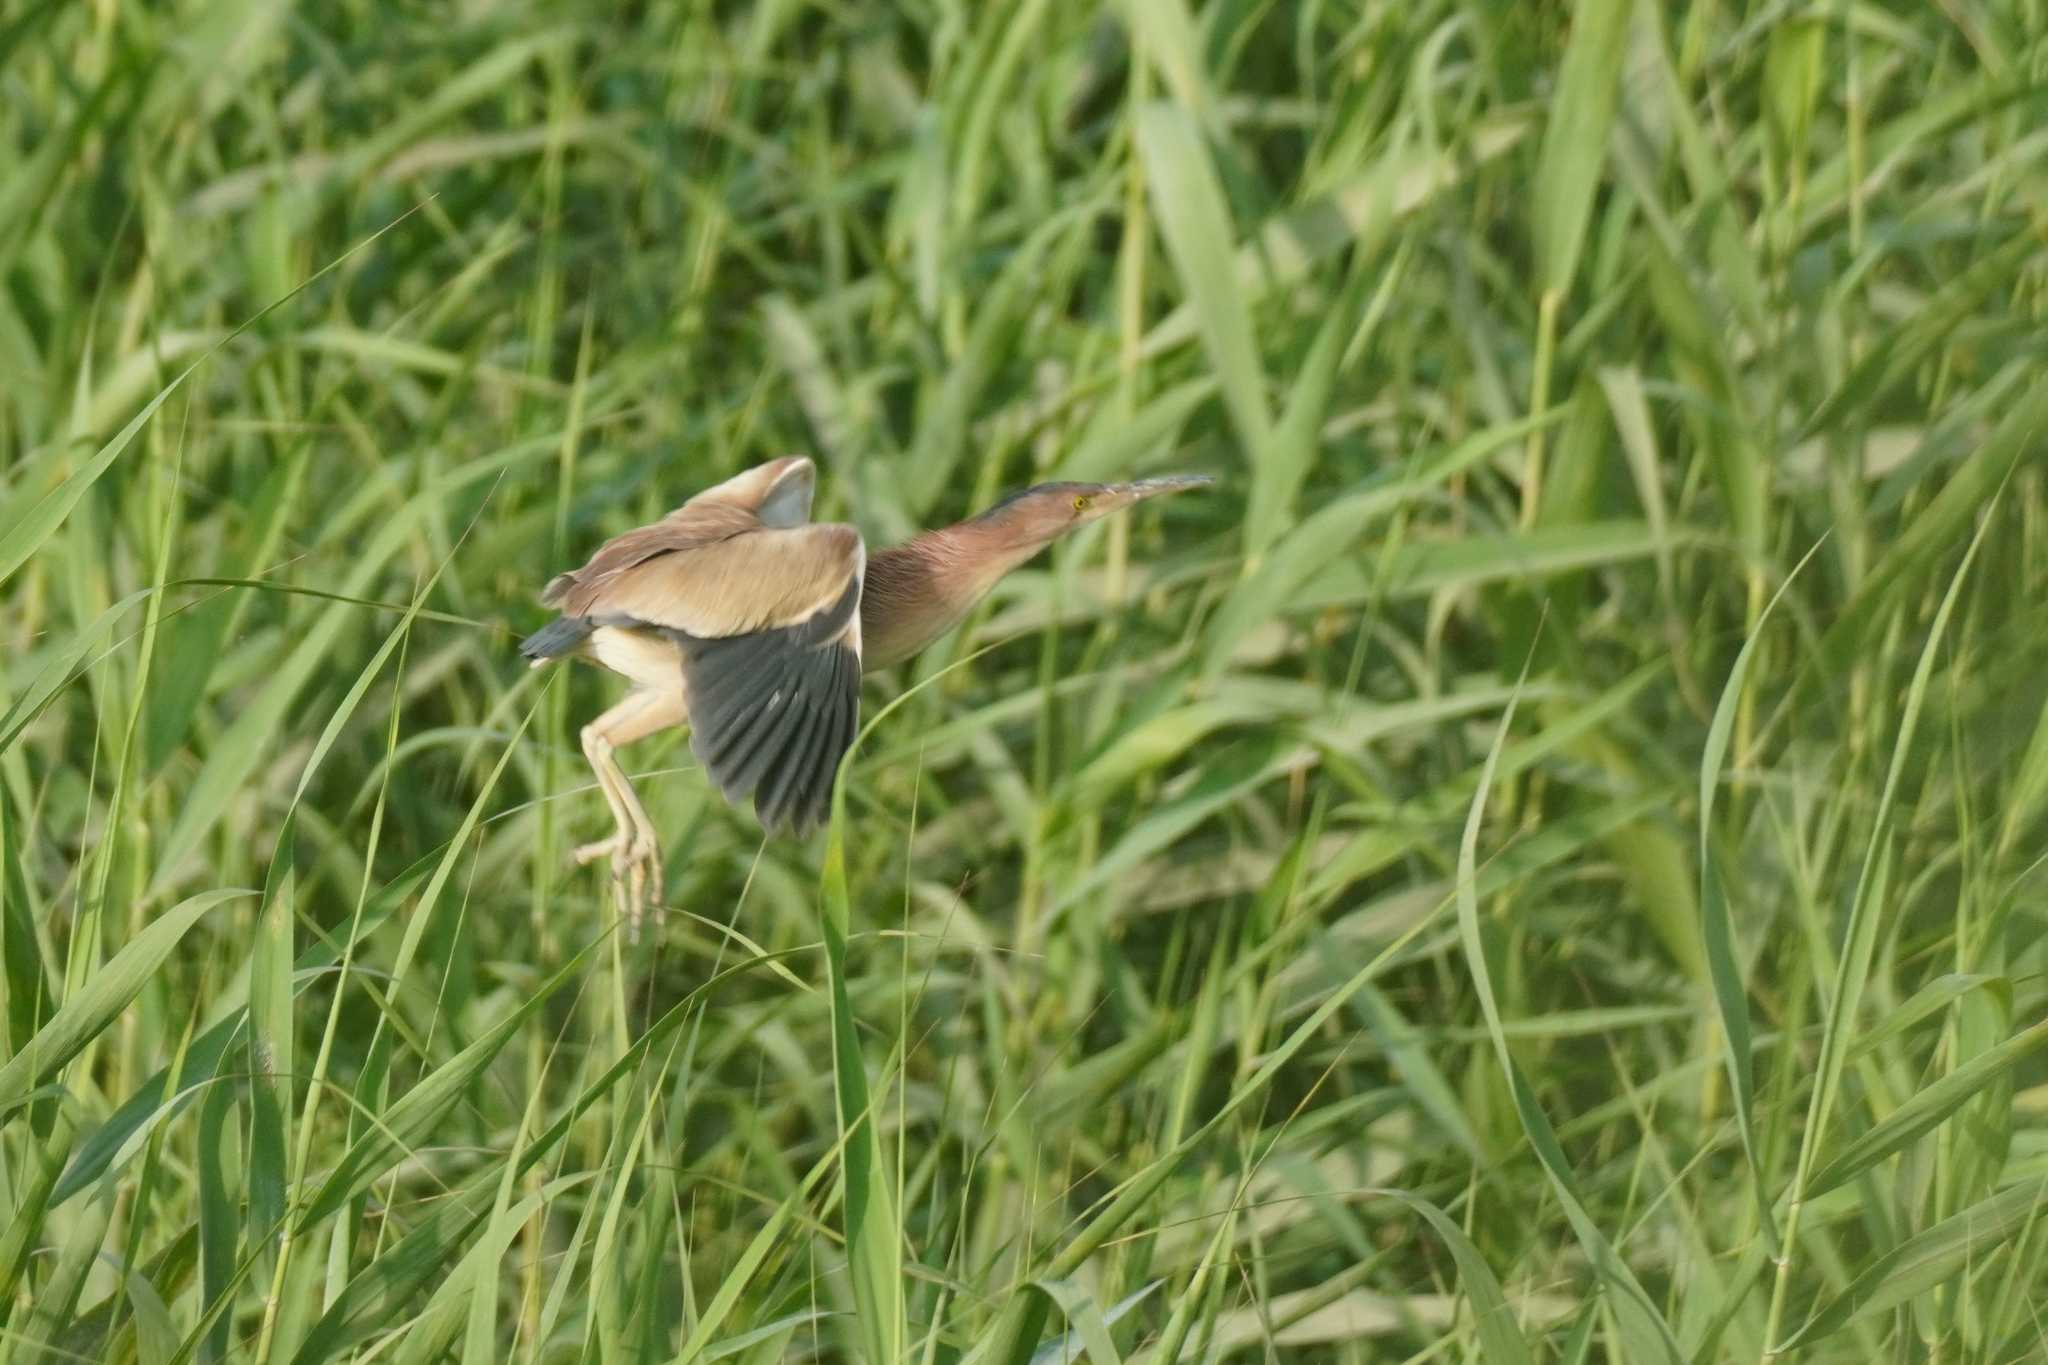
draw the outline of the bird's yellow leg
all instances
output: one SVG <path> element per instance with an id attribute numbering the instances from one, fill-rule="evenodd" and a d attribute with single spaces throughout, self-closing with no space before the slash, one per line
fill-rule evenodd
<path id="1" fill-rule="evenodd" d="M 577 848 L 574 855 L 579 864 L 609 855 L 614 876 L 621 886 L 629 940 L 637 940 L 647 899 L 661 900 L 661 862 L 655 829 L 614 755 L 616 749 L 688 719 L 683 694 L 678 690 L 637 690 L 582 729 L 582 747 L 618 827 L 612 837 Z"/>

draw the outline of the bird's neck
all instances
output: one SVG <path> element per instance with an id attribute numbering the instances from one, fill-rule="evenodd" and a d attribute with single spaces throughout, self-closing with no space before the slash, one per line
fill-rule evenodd
<path id="1" fill-rule="evenodd" d="M 1038 553 L 1045 541 L 1020 538 L 1010 526 L 982 517 L 921 534 L 900 545 L 877 552 L 868 559 L 862 599 L 862 656 L 865 667 L 877 668 L 907 659 L 959 623 L 1002 577 Z"/>

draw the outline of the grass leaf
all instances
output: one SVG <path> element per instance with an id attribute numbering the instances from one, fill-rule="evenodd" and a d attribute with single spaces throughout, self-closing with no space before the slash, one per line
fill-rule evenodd
<path id="1" fill-rule="evenodd" d="M 53 1076 L 82 1049 L 91 1043 L 131 1004 L 201 918 L 218 905 L 253 893 L 237 890 L 216 890 L 195 895 L 159 915 L 101 966 L 0 1069 L 0 1119 L 17 1109 L 36 1086 Z"/>
<path id="2" fill-rule="evenodd" d="M 1940 1124 L 1965 1103 L 2048 1044 L 2048 1022 L 2042 1022 L 1977 1055 L 1918 1092 L 1881 1121 L 1840 1149 L 1812 1178 L 1808 1186 L 1810 1197 L 1817 1197 L 1849 1181 Z"/>
<path id="3" fill-rule="evenodd" d="M 1626 0 L 1579 0 L 1572 6 L 1571 33 L 1560 69 L 1541 146 L 1533 191 L 1533 228 L 1539 288 L 1546 293 L 1563 295 L 1576 275 L 1618 101 L 1623 47 L 1633 6 Z"/>
<path id="4" fill-rule="evenodd" d="M 2039 1222 L 2048 1207 L 2048 1190 L 2039 1179 L 2017 1184 L 1907 1238 L 1870 1264 L 1847 1288 L 1823 1305 L 1811 1319 L 1777 1349 L 1782 1352 L 1817 1342 L 1870 1315 L 1892 1309 L 1937 1285 L 1944 1285 L 2014 1245 L 2019 1231 Z"/>
<path id="5" fill-rule="evenodd" d="M 1234 234 L 1220 184 L 1196 123 L 1184 110 L 1156 103 L 1139 111 L 1136 135 L 1154 214 L 1194 309 L 1196 322 L 1217 375 L 1243 451 L 1254 462 L 1267 452 L 1274 431 L 1249 306 L 1239 288 L 1233 262 Z"/>

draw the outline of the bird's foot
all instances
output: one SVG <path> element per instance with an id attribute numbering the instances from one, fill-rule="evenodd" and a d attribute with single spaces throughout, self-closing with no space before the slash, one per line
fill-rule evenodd
<path id="1" fill-rule="evenodd" d="M 614 878 L 625 886 L 624 909 L 628 941 L 638 943 L 647 906 L 652 903 L 659 909 L 662 897 L 662 864 L 658 848 L 652 839 L 642 836 L 631 840 L 625 848 L 613 856 Z"/>
<path id="2" fill-rule="evenodd" d="M 651 902 L 659 908 L 662 894 L 662 866 L 658 846 L 651 837 L 622 828 L 609 838 L 578 847 L 573 855 L 579 864 L 587 864 L 601 857 L 610 858 L 613 881 L 619 890 L 628 941 L 638 942 L 647 906 Z"/>
<path id="3" fill-rule="evenodd" d="M 622 829 L 608 838 L 579 846 L 573 850 L 572 856 L 577 865 L 585 865 L 599 858 L 614 857 L 632 841 L 630 831 Z"/>

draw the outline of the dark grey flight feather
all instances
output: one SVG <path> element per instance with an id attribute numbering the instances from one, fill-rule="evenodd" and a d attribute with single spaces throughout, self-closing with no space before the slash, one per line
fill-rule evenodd
<path id="1" fill-rule="evenodd" d="M 725 638 L 703 638 L 678 630 L 667 631 L 680 650 L 690 715 L 692 750 L 724 797 L 736 804 L 752 798 L 764 827 L 805 833 L 829 812 L 831 787 L 838 763 L 852 739 L 859 698 L 859 658 L 842 636 L 859 605 L 860 583 L 856 579 L 834 604 L 797 625 Z"/>
<path id="2" fill-rule="evenodd" d="M 756 808 L 765 824 L 800 824 L 793 817 L 799 804 L 793 799 L 798 792 L 806 789 L 805 777 L 813 770 L 818 749 L 828 739 L 829 708 L 818 706 L 816 695 L 808 694 L 801 699 L 801 712 L 790 721 L 791 733 L 780 761 L 757 790 Z"/>
<path id="3" fill-rule="evenodd" d="M 835 685 L 824 692 L 825 709 L 809 718 L 803 746 L 793 745 L 786 753 L 774 784 L 757 798 L 757 807 L 767 812 L 765 818 L 799 828 L 814 827 L 828 820 L 837 769 L 854 736 L 858 711 L 859 663 L 850 650 L 837 650 L 833 665 L 843 673 Z"/>

